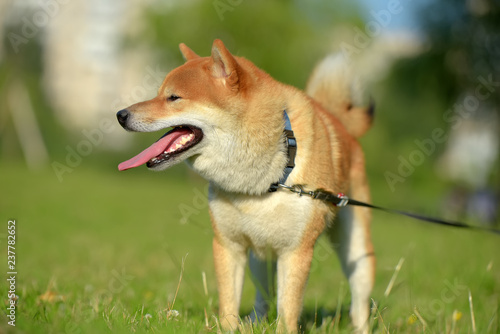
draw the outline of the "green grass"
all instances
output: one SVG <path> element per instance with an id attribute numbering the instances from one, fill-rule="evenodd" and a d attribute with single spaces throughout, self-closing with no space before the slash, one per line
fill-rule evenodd
<path id="1" fill-rule="evenodd" d="M 0 333 L 192 333 L 217 332 L 217 294 L 211 255 L 212 233 L 205 203 L 202 198 L 205 184 L 183 166 L 158 174 L 141 169 L 119 174 L 113 165 L 84 163 L 59 182 L 51 169 L 30 173 L 21 163 L 0 164 L 0 240 L 4 277 L 7 271 L 6 253 L 7 220 L 16 218 L 16 293 L 19 297 L 17 308 L 15 328 L 7 325 L 6 305 L 0 313 Z M 473 333 L 468 291 L 473 299 L 475 322 L 478 333 L 498 333 L 500 329 L 499 311 L 500 289 L 500 237 L 490 234 L 458 230 L 424 224 L 402 217 L 374 212 L 373 234 L 377 259 L 376 285 L 373 294 L 374 306 L 371 319 L 373 332 L 416 333 L 425 332 Z M 301 325 L 303 330 L 314 333 L 349 333 L 352 329 L 348 321 L 349 291 L 335 255 L 321 238 L 317 248 L 306 294 Z M 243 293 L 242 314 L 250 313 L 255 289 L 247 277 Z M 244 332 L 274 332 L 275 322 L 271 321 L 244 328 Z M 401 257 L 405 259 L 390 294 L 386 297 L 384 292 Z M 2 301 L 7 302 L 7 280 L 1 280 Z M 202 272 L 206 274 L 207 291 L 203 287 Z M 188 219 L 184 221 L 182 212 L 190 212 Z M 380 204 L 392 203 L 390 197 Z"/>

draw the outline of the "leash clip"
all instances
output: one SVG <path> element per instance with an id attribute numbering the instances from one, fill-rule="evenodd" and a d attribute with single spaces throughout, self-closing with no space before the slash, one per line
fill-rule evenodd
<path id="1" fill-rule="evenodd" d="M 340 202 L 334 205 L 338 207 L 344 207 L 348 204 L 349 200 L 348 196 L 342 193 L 338 193 L 337 196 L 340 200 Z"/>
<path id="2" fill-rule="evenodd" d="M 290 186 L 281 183 L 277 184 L 278 189 L 279 188 L 285 189 L 297 194 L 300 197 L 304 195 L 312 197 L 314 199 L 319 199 L 320 197 L 318 196 L 322 195 L 322 191 L 305 191 L 302 185 L 296 185 Z M 347 196 L 343 193 L 339 193 L 336 195 L 330 194 L 337 197 L 337 198 L 341 200 L 337 203 L 333 203 L 334 206 L 339 207 L 344 207 L 349 204 L 349 197 Z"/>
<path id="3" fill-rule="evenodd" d="M 306 195 L 314 198 L 315 196 L 315 195 L 314 191 L 308 191 L 310 192 L 305 191 L 301 185 L 288 186 L 280 183 L 279 185 L 278 183 L 278 187 L 288 190 L 294 193 L 298 194 L 299 197 L 303 196 L 301 195 Z"/>

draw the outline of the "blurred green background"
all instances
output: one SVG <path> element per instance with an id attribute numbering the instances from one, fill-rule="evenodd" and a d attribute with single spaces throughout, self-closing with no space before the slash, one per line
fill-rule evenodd
<path id="1" fill-rule="evenodd" d="M 119 174 L 116 167 L 158 138 L 160 134 L 126 133 L 115 121 L 116 110 L 154 96 L 166 72 L 183 63 L 177 44 L 184 42 L 200 55 L 209 55 L 213 39 L 220 38 L 235 55 L 246 57 L 280 81 L 303 89 L 314 64 L 329 53 L 338 52 L 349 58 L 367 85 L 367 94 L 377 103 L 374 127 L 362 138 L 374 204 L 498 228 L 500 179 L 498 173 L 500 81 L 500 8 L 497 1 L 349 1 L 246 1 L 242 0 L 186 1 L 47 1 L 3 2 L 0 6 L 2 44 L 0 48 L 0 209 L 0 243 L 7 273 L 7 220 L 16 219 L 18 328 L 26 332 L 75 332 L 171 330 L 173 315 L 167 311 L 180 308 L 179 328 L 190 328 L 186 332 L 213 331 L 217 301 L 210 253 L 211 233 L 206 201 L 206 182 L 181 165 L 161 173 L 152 173 L 143 168 Z M 374 298 L 399 311 L 386 315 L 402 331 L 422 330 L 422 322 L 411 323 L 414 305 L 438 305 L 447 283 L 457 279 L 482 298 L 485 331 L 498 329 L 500 241 L 491 235 L 433 227 L 401 217 L 374 212 L 374 240 L 380 263 Z M 337 304 L 337 287 L 343 279 L 336 261 L 330 260 L 327 269 L 311 273 L 311 298 L 306 300 L 306 328 L 311 328 L 319 313 L 334 317 Z M 439 330 L 447 327 L 455 308 L 467 312 L 466 292 L 461 291 L 453 301 L 444 303 L 441 311 L 422 315 Z M 401 256 L 411 260 L 394 300 L 382 296 L 394 268 Z M 243 310 L 250 311 L 253 291 L 249 286 L 244 292 Z M 323 293 L 325 278 L 336 282 L 329 300 Z M 182 261 L 188 253 L 177 300 L 175 296 Z M 15 330 L 2 319 L 0 330 Z M 202 272 L 207 274 L 208 292 L 203 288 Z M 7 300 L 6 285 L 1 282 L 2 300 Z M 349 302 L 338 297 L 344 311 Z M 196 314 L 192 325 L 190 315 Z"/>

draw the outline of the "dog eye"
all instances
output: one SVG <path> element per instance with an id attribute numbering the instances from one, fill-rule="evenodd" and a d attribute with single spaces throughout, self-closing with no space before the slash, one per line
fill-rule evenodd
<path id="1" fill-rule="evenodd" d="M 180 97 L 174 94 L 170 95 L 167 99 L 167 101 L 172 102 L 177 100 L 181 98 Z"/>

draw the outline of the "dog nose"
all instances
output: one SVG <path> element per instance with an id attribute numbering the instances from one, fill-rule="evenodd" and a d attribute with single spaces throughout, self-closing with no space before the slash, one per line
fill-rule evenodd
<path id="1" fill-rule="evenodd" d="M 129 112 L 125 109 L 118 111 L 116 115 L 117 115 L 118 122 L 119 122 L 121 126 L 125 128 L 126 126 L 127 121 L 129 116 Z"/>

